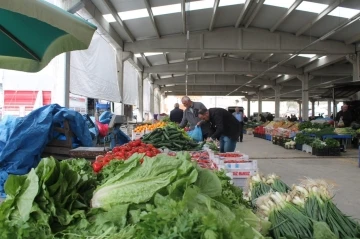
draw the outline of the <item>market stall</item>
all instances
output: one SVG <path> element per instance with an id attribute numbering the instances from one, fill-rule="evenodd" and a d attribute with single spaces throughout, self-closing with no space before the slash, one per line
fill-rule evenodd
<path id="1" fill-rule="evenodd" d="M 354 238 L 359 236 L 359 223 L 342 213 L 332 201 L 331 185 L 321 180 L 308 179 L 293 187 L 288 186 L 276 175 L 262 176 L 258 170 L 257 162 L 244 153 L 217 153 L 211 143 L 201 144 L 201 149 L 186 151 L 174 151 L 164 147 L 158 148 L 139 139 L 124 145 L 114 147 L 112 151 L 98 156 L 93 164 L 84 159 L 68 159 L 60 162 L 51 157 L 42 159 L 39 165 L 25 176 L 10 175 L 5 187 L 8 197 L 0 206 L 1 215 L 0 220 L 0 238 L 12 238 L 15 232 L 21 238 L 33 237 L 40 238 L 146 238 L 223 238 L 235 239 L 242 238 L 276 239 L 285 238 Z M 143 136 L 150 138 L 155 135 L 166 132 L 163 127 Z"/>

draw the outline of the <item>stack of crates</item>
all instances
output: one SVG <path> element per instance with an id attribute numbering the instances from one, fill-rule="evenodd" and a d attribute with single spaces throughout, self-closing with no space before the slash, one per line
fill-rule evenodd
<path id="1" fill-rule="evenodd" d="M 234 185 L 240 187 L 244 190 L 246 190 L 248 178 L 258 173 L 258 165 L 257 160 L 250 160 L 248 155 L 238 153 L 238 157 L 220 157 L 217 155 L 215 155 L 213 151 L 207 148 L 208 154 L 209 152 L 209 157 L 213 162 L 217 169 L 221 170 L 222 169 L 227 171 L 227 175 L 232 179 Z"/>

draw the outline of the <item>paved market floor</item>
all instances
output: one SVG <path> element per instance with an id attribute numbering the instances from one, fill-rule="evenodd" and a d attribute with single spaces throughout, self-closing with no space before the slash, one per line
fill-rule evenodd
<path id="1" fill-rule="evenodd" d="M 335 184 L 335 195 L 334 200 L 343 212 L 360 220 L 360 169 L 357 164 L 357 160 L 358 150 L 350 149 L 340 157 L 334 157 L 330 158 L 318 157 L 295 150 L 287 150 L 279 146 L 273 145 L 270 141 L 266 141 L 252 136 L 245 136 L 244 142 L 238 144 L 238 150 L 244 153 L 249 154 L 250 158 L 258 160 L 258 165 L 260 172 L 265 174 L 274 173 L 280 176 L 287 184 L 291 185 L 299 182 L 299 180 L 305 177 L 316 178 L 322 178 Z"/>

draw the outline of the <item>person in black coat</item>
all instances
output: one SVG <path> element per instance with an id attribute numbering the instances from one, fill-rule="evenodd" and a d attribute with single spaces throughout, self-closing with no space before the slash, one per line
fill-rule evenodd
<path id="1" fill-rule="evenodd" d="M 179 124 L 182 120 L 183 116 L 183 110 L 181 109 L 179 109 L 179 104 L 177 103 L 174 105 L 174 109 L 170 112 L 170 121 L 174 122 Z"/>
<path id="2" fill-rule="evenodd" d="M 234 152 L 236 147 L 237 140 L 240 135 L 240 122 L 228 111 L 224 109 L 220 108 L 211 108 L 207 110 L 202 108 L 198 113 L 198 117 L 203 120 L 210 122 L 213 132 L 208 139 L 208 141 L 212 141 L 220 138 L 220 152 Z"/>

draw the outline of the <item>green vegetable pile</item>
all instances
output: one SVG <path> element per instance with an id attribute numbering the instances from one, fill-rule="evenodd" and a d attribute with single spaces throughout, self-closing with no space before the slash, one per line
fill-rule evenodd
<path id="1" fill-rule="evenodd" d="M 271 174 L 266 177 L 263 176 L 259 174 L 258 174 L 251 176 L 249 180 L 249 190 L 248 194 L 252 203 L 255 204 L 255 200 L 261 196 L 262 196 L 270 192 L 280 192 L 284 193 L 290 191 L 290 187 L 281 180 L 280 177 L 274 174 Z"/>
<path id="2" fill-rule="evenodd" d="M 218 152 L 219 150 L 218 146 L 213 142 L 206 142 L 205 145 L 209 147 L 208 148 L 215 152 Z"/>
<path id="3" fill-rule="evenodd" d="M 163 128 L 158 128 L 154 130 L 154 131 L 150 133 L 145 135 L 142 140 L 144 143 L 153 144 L 157 148 L 167 148 L 174 151 L 190 150 L 199 149 L 199 150 L 203 147 L 197 143 L 190 138 L 184 131 L 177 127 L 171 126 L 167 126 Z"/>
<path id="4" fill-rule="evenodd" d="M 98 181 L 89 167 L 84 164 L 82 168 L 74 162 L 64 161 L 60 163 L 52 158 L 46 158 L 42 160 L 38 167 L 25 176 L 10 176 L 4 187 L 8 197 L 0 206 L 0 238 L 41 238 L 48 239 L 55 238 L 138 239 L 199 238 L 213 239 L 218 238 L 236 239 L 241 238 L 264 238 L 270 227 L 269 222 L 258 218 L 247 206 L 242 197 L 242 191 L 230 184 L 229 179 L 222 174 L 217 175 L 209 170 L 198 167 L 196 163 L 191 161 L 189 153 L 178 153 L 176 157 L 160 154 L 153 158 L 145 157 L 142 164 L 140 160 L 145 155 L 135 154 L 123 163 L 111 163 L 104 167 L 102 175 L 97 175 Z"/>
<path id="5" fill-rule="evenodd" d="M 69 160 L 59 162 L 53 158 L 43 158 L 37 168 L 31 170 L 27 175 L 17 176 L 11 174 L 5 184 L 6 200 L 0 206 L 0 238 L 4 239 L 9 238 L 53 238 L 56 233 L 75 223 L 81 218 L 85 218 L 85 213 L 89 206 L 91 197 L 96 186 L 95 176 L 86 172 L 81 170 L 78 172 L 70 169 L 79 167 Z M 84 169 L 89 168 L 91 173 L 91 166 L 87 165 Z M 80 164 L 84 164 L 84 160 L 80 160 Z"/>
<path id="6" fill-rule="evenodd" d="M 252 198 L 256 205 L 257 215 L 271 223 L 270 235 L 276 239 L 290 238 L 299 239 L 307 238 L 318 239 L 326 238 L 331 239 L 359 238 L 360 234 L 360 225 L 351 218 L 340 211 L 332 200 L 333 196 L 331 192 L 331 186 L 322 180 L 305 179 L 300 185 L 293 186 L 291 189 L 280 181 L 276 182 L 278 176 L 273 176 L 271 181 L 272 187 L 267 193 L 257 198 Z M 263 182 L 266 180 L 260 180 Z"/>

